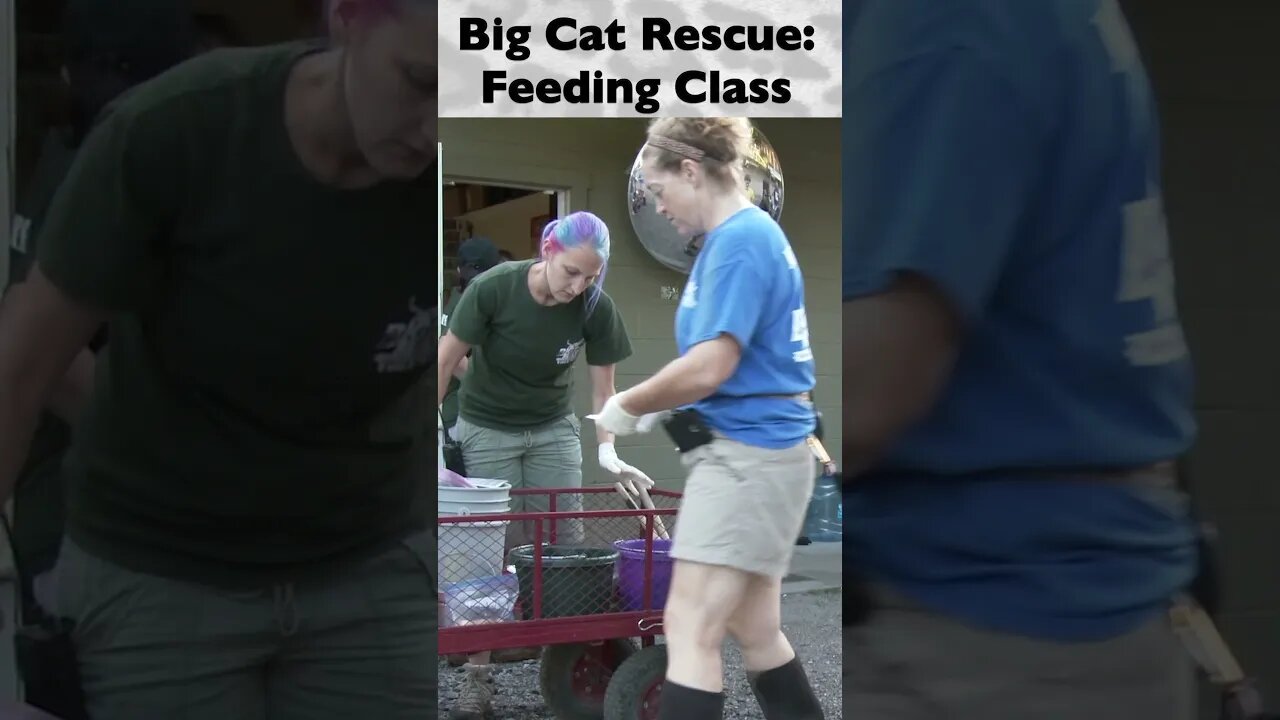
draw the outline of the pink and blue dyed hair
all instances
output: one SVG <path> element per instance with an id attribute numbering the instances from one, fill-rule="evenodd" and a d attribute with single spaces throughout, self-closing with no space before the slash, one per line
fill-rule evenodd
<path id="1" fill-rule="evenodd" d="M 587 247 L 593 249 L 603 261 L 600 274 L 587 292 L 586 307 L 588 315 L 593 311 L 602 293 L 610 257 L 610 235 L 607 225 L 598 217 L 590 212 L 580 211 L 551 222 L 544 227 L 539 250 L 540 259 L 547 259 L 548 255 L 568 249 Z"/>
<path id="2" fill-rule="evenodd" d="M 376 17 L 393 14 L 404 5 L 414 5 L 424 8 L 435 7 L 435 0 L 328 0 L 326 6 L 327 10 L 333 10 L 336 5 L 337 12 L 343 21 L 349 23 L 363 14 Z"/>

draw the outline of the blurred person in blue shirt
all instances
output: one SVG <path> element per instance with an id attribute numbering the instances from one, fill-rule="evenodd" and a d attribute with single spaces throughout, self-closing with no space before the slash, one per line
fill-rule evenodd
<path id="1" fill-rule="evenodd" d="M 1168 623 L 1167 606 L 1192 580 L 1197 569 L 1195 532 L 1172 465 L 1193 443 L 1192 369 L 1177 311 L 1161 190 L 1160 142 L 1154 96 L 1127 24 L 1116 0 L 865 0 L 846 14 L 844 129 L 844 391 L 846 574 L 865 582 L 871 614 L 845 633 L 846 716 L 884 720 L 947 719 L 1182 720 L 1193 713 L 1191 664 Z"/>

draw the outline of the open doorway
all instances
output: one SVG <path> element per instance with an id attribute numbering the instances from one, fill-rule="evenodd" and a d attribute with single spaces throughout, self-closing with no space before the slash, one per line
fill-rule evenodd
<path id="1" fill-rule="evenodd" d="M 442 199 L 442 227 L 440 252 L 444 266 L 444 287 L 450 289 L 457 287 L 457 251 L 460 244 L 470 237 L 486 237 L 498 247 L 505 260 L 525 260 L 536 256 L 542 231 L 546 224 L 559 216 L 564 200 L 564 190 L 523 187 L 449 179 L 445 176 Z"/>

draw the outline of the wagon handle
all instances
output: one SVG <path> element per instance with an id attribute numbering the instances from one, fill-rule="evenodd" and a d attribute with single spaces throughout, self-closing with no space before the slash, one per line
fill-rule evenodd
<path id="1" fill-rule="evenodd" d="M 656 510 L 652 500 L 643 486 L 637 487 L 635 496 L 620 482 L 616 482 L 614 486 L 617 493 L 621 495 L 629 506 L 637 510 L 649 509 Z M 655 515 L 654 519 L 655 529 L 653 533 L 656 539 L 670 540 L 670 536 L 661 518 Z M 639 517 L 637 521 L 641 524 L 642 532 L 649 532 L 649 526 L 645 517 Z"/>
<path id="2" fill-rule="evenodd" d="M 670 536 L 661 518 L 656 513 L 653 517 L 657 537 L 664 540 L 669 540 Z M 645 508 L 652 510 L 657 510 L 646 488 L 640 485 L 637 489 Z"/>

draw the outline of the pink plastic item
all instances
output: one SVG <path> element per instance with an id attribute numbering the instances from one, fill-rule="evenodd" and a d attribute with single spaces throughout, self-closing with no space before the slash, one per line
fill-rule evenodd
<path id="1" fill-rule="evenodd" d="M 475 488 L 476 486 L 471 483 L 465 478 L 446 468 L 440 467 L 438 470 L 438 486 L 462 488 Z"/>

